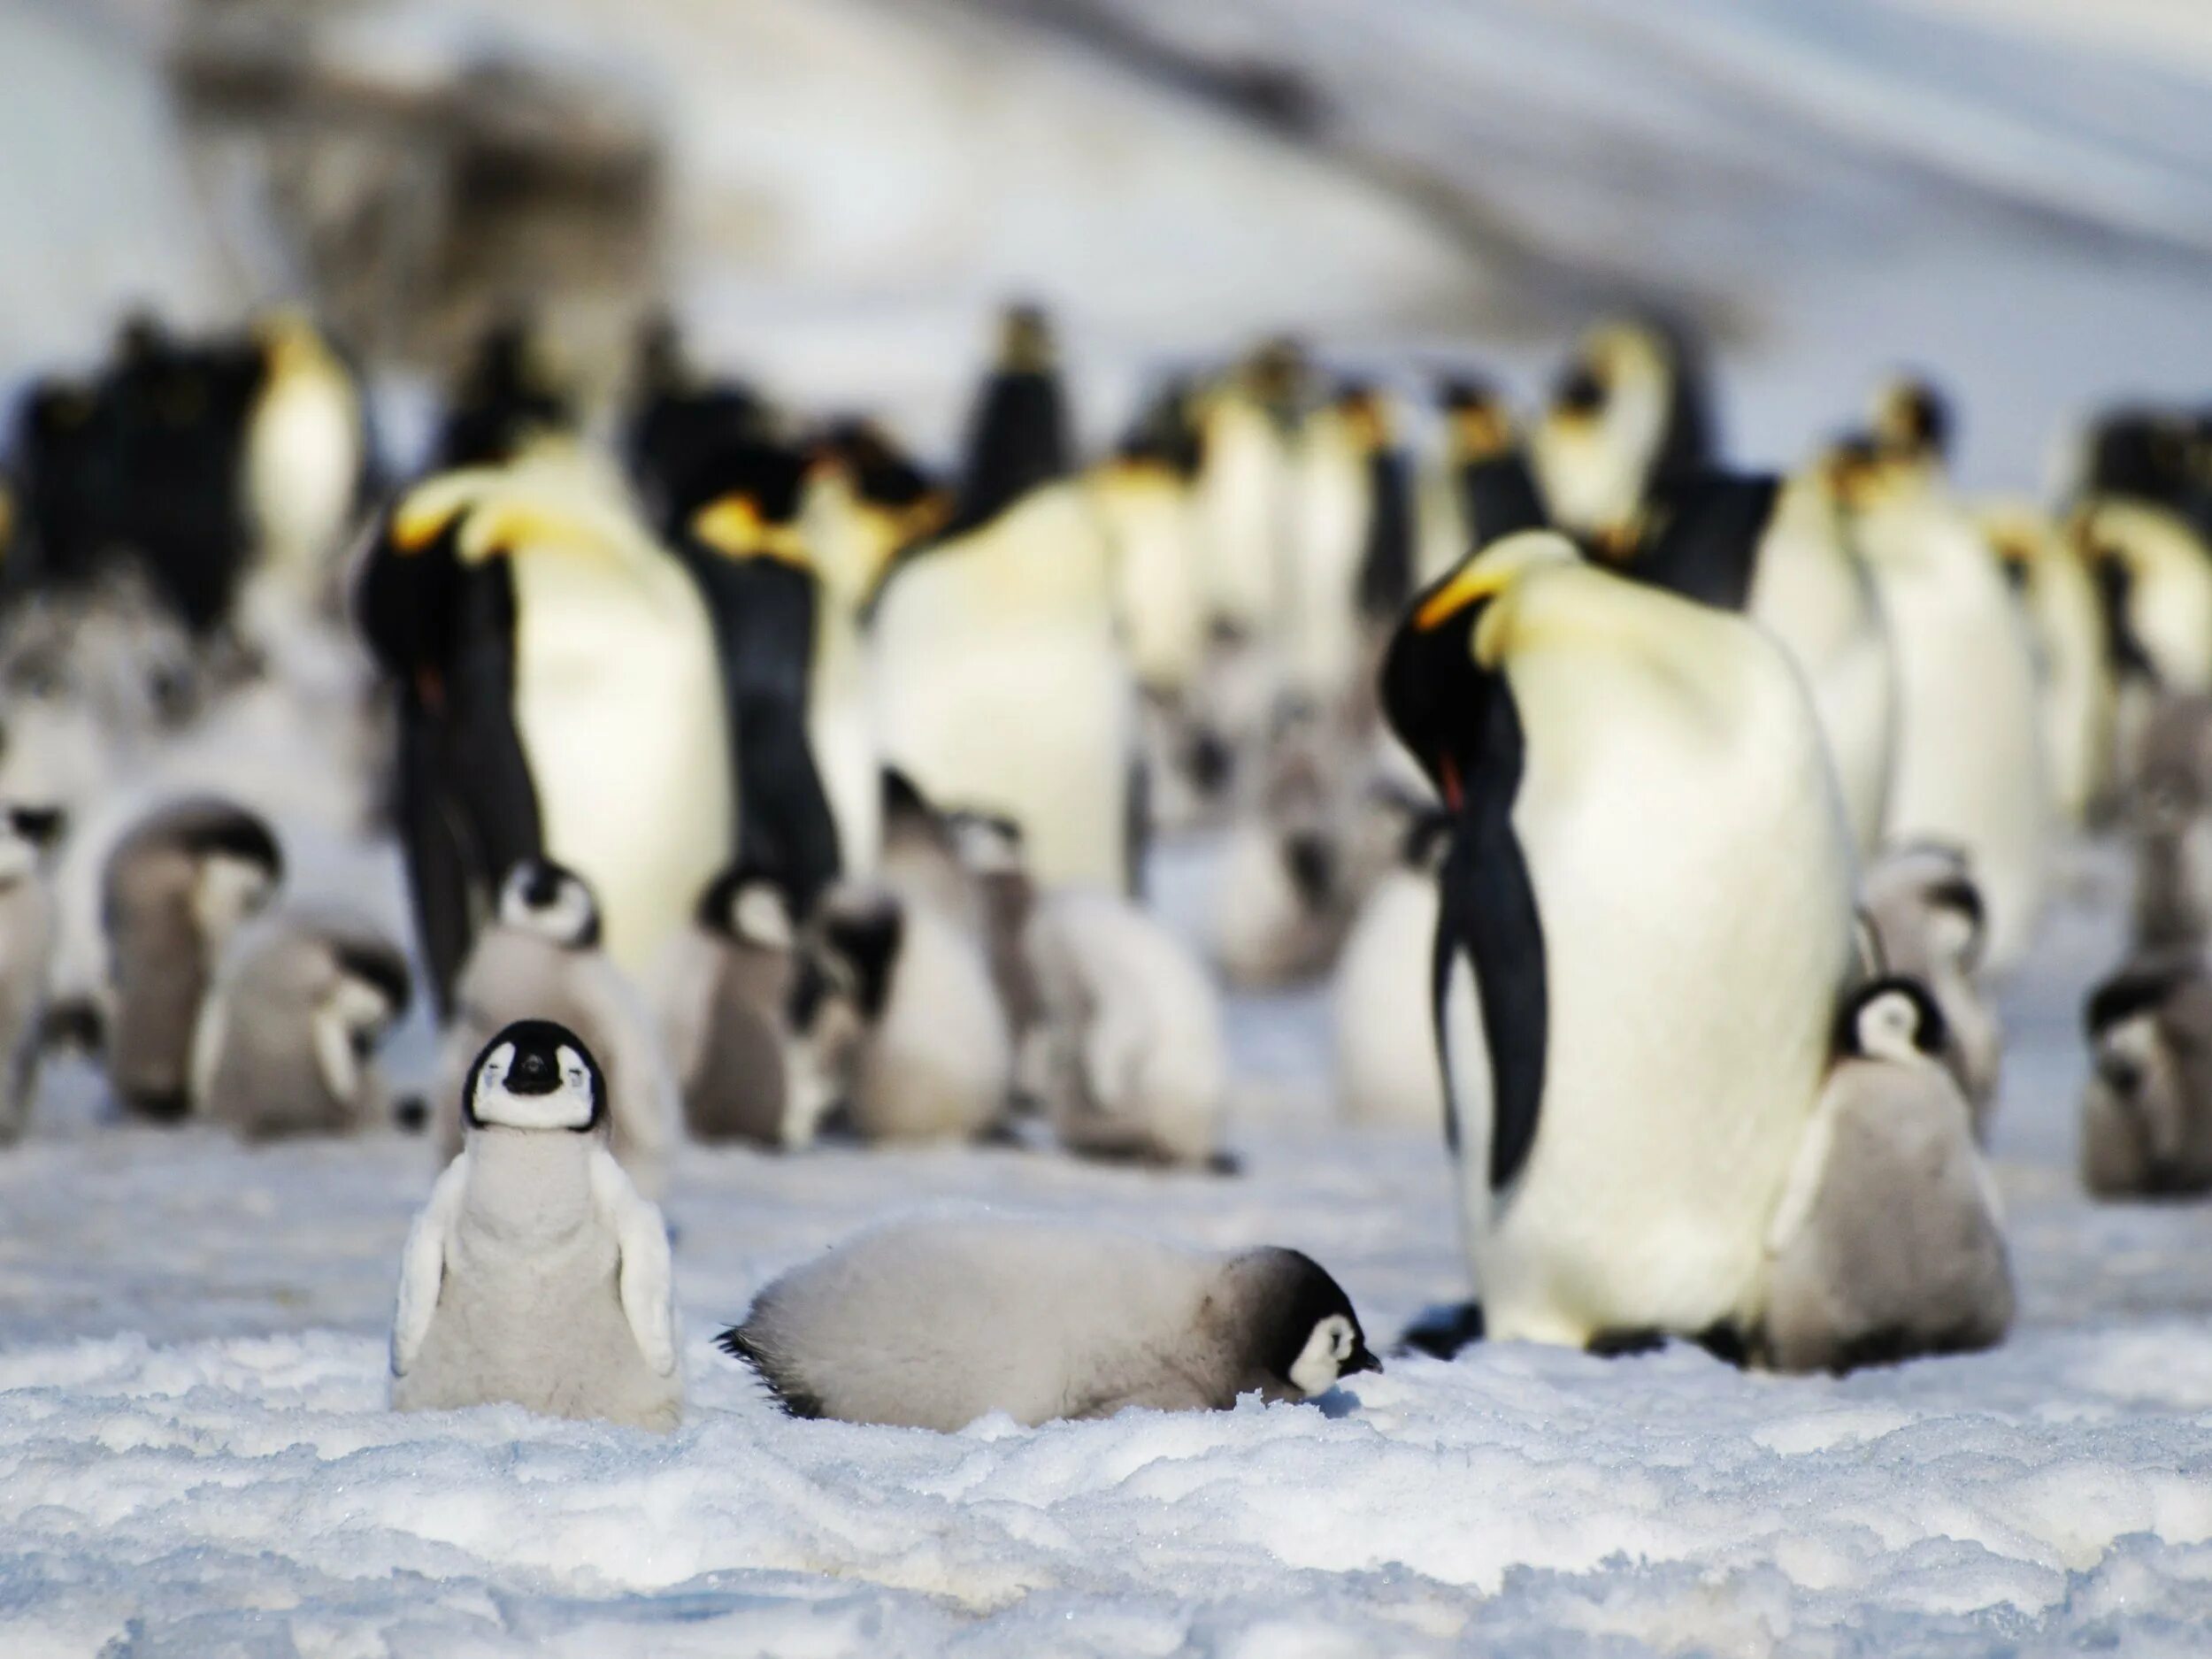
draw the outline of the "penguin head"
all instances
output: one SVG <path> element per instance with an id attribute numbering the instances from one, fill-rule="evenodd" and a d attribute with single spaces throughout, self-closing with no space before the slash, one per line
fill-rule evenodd
<path id="1" fill-rule="evenodd" d="M 874 1023 L 887 1003 L 892 978 L 904 940 L 906 920 L 903 902 L 890 890 L 855 884 L 831 888 L 819 902 L 793 988 L 790 1013 L 793 1030 L 803 1034 L 814 1030 L 825 1008 L 833 1004 L 849 1005 L 864 1022 Z"/>
<path id="2" fill-rule="evenodd" d="M 1050 320 L 1042 306 L 1025 300 L 1010 304 L 1002 311 L 997 324 L 996 364 L 1001 373 L 1048 373 L 1056 366 L 1056 349 Z"/>
<path id="3" fill-rule="evenodd" d="M 1847 998 L 1838 1023 L 1835 1047 L 1837 1056 L 1879 1060 L 1899 1064 L 1941 1064 L 1950 1039 L 1947 1024 L 1930 991 L 1919 979 L 1905 976 L 1886 976 L 1856 988 Z"/>
<path id="4" fill-rule="evenodd" d="M 1282 334 L 1263 341 L 1244 362 L 1240 376 L 1249 396 L 1281 422 L 1288 423 L 1306 399 L 1311 364 L 1304 342 L 1294 335 Z"/>
<path id="5" fill-rule="evenodd" d="M 645 314 L 638 325 L 633 345 L 633 396 L 638 400 L 679 395 L 689 388 L 693 381 L 679 326 L 670 311 L 657 308 Z"/>
<path id="6" fill-rule="evenodd" d="M 1448 450 L 1455 465 L 1467 465 L 1497 458 L 1511 451 L 1517 441 L 1510 408 L 1496 387 L 1485 380 L 1465 375 L 1448 376 L 1440 387 L 1440 402 L 1446 421 Z"/>
<path id="7" fill-rule="evenodd" d="M 2085 1012 L 2093 1065 L 2085 1103 L 2082 1166 L 2092 1191 L 2106 1195 L 2201 1191 L 2203 1183 L 2200 1121 L 2206 1069 L 2212 1055 L 2212 978 L 2196 948 L 2154 951 L 2131 962 L 2093 990 Z"/>
<path id="8" fill-rule="evenodd" d="M 1171 378 L 1146 400 L 1116 448 L 1116 462 L 1125 471 L 1163 473 L 1187 481 L 1195 477 L 1203 462 L 1203 433 L 1194 415 L 1194 391 L 1187 377 Z"/>
<path id="9" fill-rule="evenodd" d="M 512 1023 L 500 1032 L 477 1057 L 465 1080 L 462 1104 L 465 1124 L 472 1130 L 497 1127 L 526 1131 L 565 1131 L 585 1134 L 598 1129 L 606 1119 L 606 1088 L 600 1067 L 583 1041 L 566 1027 L 549 1020 L 527 1019 Z"/>
<path id="10" fill-rule="evenodd" d="M 684 527 L 689 541 L 726 558 L 772 557 L 807 568 L 811 562 L 799 521 L 809 464 L 802 452 L 773 442 L 753 441 L 726 446 L 690 472 L 677 492 L 682 500 L 702 503 L 691 511 Z"/>
<path id="11" fill-rule="evenodd" d="M 1368 381 L 1353 380 L 1339 387 L 1332 406 L 1351 447 L 1359 454 L 1370 456 L 1390 448 L 1394 435 L 1394 426 L 1388 401 L 1381 388 Z"/>
<path id="12" fill-rule="evenodd" d="M 1502 675 L 1490 624 L 1498 605 L 1530 572 L 1580 558 L 1571 541 L 1553 532 L 1526 531 L 1509 535 L 1473 554 L 1415 598 L 1390 641 L 1380 673 L 1380 695 L 1385 715 L 1400 741 L 1426 772 L 1449 810 L 1456 810 L 1482 749 L 1488 710 L 1501 690 Z"/>
<path id="13" fill-rule="evenodd" d="M 1920 912 L 1929 956 L 1970 974 L 1978 968 L 1986 943 L 1986 907 L 1968 853 L 1962 848 L 1938 841 L 1916 841 L 1886 851 L 1866 872 L 1865 890 L 1878 910 L 1886 911 L 1897 899 L 1907 899 Z"/>
<path id="14" fill-rule="evenodd" d="M 876 423 L 864 419 L 848 418 L 831 422 L 813 441 L 809 457 L 810 480 L 841 481 L 875 546 L 879 566 L 902 550 L 934 534 L 951 518 L 952 494 L 936 484 Z"/>
<path id="15" fill-rule="evenodd" d="M 1872 412 L 1872 433 L 1882 451 L 1910 465 L 1939 467 L 1948 461 L 1955 426 L 1949 400 L 1924 377 L 1905 373 L 1891 379 L 1877 392 Z"/>
<path id="16" fill-rule="evenodd" d="M 1238 1264 L 1250 1271 L 1248 1283 L 1259 1303 L 1253 1310 L 1253 1327 L 1262 1348 L 1256 1358 L 1266 1371 L 1301 1397 L 1310 1398 L 1328 1392 L 1344 1376 L 1382 1370 L 1381 1363 L 1366 1344 L 1362 1325 L 1347 1294 L 1328 1272 L 1302 1252 L 1271 1246 L 1240 1257 Z"/>
<path id="17" fill-rule="evenodd" d="M 403 954 L 384 941 L 363 935 L 347 935 L 333 940 L 332 955 L 343 987 L 349 1022 L 357 1034 L 357 1048 L 367 1048 L 403 1015 L 411 998 L 411 977 Z"/>
<path id="18" fill-rule="evenodd" d="M 1612 530 L 1630 518 L 1639 507 L 1666 442 L 1678 397 L 1681 365 L 1677 348 L 1662 327 L 1640 320 L 1616 320 L 1595 326 L 1583 336 L 1554 385 L 1550 400 L 1532 436 L 1532 460 L 1551 519 L 1588 535 Z"/>
<path id="19" fill-rule="evenodd" d="M 176 844 L 191 858 L 194 873 L 191 907 L 204 941 L 211 951 L 219 947 L 241 923 L 265 909 L 281 886 L 285 864 L 273 832 L 258 815 L 227 802 L 211 801 L 186 803 L 177 826 Z"/>
<path id="20" fill-rule="evenodd" d="M 793 948 L 795 933 L 791 904 L 784 884 L 765 868 L 742 861 L 719 874 L 703 892 L 696 913 L 697 926 L 711 936 L 759 950 L 788 951 Z"/>
<path id="21" fill-rule="evenodd" d="M 595 897 L 588 881 L 578 873 L 541 856 L 528 856 L 518 862 L 510 871 L 501 888 L 497 914 L 502 925 L 536 933 L 569 950 L 581 951 L 597 949 L 602 939 L 602 922 Z"/>
<path id="22" fill-rule="evenodd" d="M 296 374 L 318 371 L 334 365 L 334 356 L 306 311 L 295 306 L 282 306 L 264 312 L 254 320 L 251 331 L 271 382 Z"/>

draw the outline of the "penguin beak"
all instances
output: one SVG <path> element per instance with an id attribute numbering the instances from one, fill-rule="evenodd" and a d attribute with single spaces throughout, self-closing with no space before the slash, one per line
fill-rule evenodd
<path id="1" fill-rule="evenodd" d="M 1340 1366 L 1339 1378 L 1364 1372 L 1380 1373 L 1383 1370 L 1382 1361 L 1366 1346 L 1363 1339 L 1357 1342 L 1353 1352 Z"/>

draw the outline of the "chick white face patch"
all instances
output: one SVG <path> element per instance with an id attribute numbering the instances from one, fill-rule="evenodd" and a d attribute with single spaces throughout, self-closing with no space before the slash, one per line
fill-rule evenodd
<path id="1" fill-rule="evenodd" d="M 1336 1386 L 1343 1366 L 1356 1352 L 1359 1342 L 1350 1320 L 1341 1314 L 1333 1314 L 1317 1322 L 1300 1355 L 1288 1371 L 1288 1380 L 1306 1396 L 1317 1395 Z"/>

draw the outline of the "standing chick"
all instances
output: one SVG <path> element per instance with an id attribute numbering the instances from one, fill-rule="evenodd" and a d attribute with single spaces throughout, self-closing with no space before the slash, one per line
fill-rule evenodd
<path id="1" fill-rule="evenodd" d="M 2141 954 L 2094 989 L 2085 1018 L 2093 1063 L 2085 1102 L 2082 1150 L 2084 1180 L 2092 1193 L 2103 1197 L 2185 1194 L 2212 1191 L 2212 970 L 2197 950 L 2170 949 Z"/>
<path id="2" fill-rule="evenodd" d="M 277 913 L 240 932 L 203 1004 L 196 1033 L 191 1076 L 194 1109 L 251 1140 L 303 1133 L 349 1133 L 388 1120 L 391 1109 L 373 1055 L 408 1006 L 411 981 L 404 956 L 380 931 L 349 916 L 302 911 Z"/>
<path id="3" fill-rule="evenodd" d="M 1349 1374 L 1379 1369 L 1346 1293 L 1321 1266 L 1297 1251 L 1268 1247 L 1225 1256 L 1187 1251 L 1146 1238 L 1043 1223 L 981 1218 L 902 1221 L 861 1234 L 776 1280 L 758 1294 L 745 1322 L 718 1339 L 726 1351 L 748 1362 L 792 1416 L 955 1431 L 993 1411 L 1025 1425 L 1110 1416 L 1131 1406 L 1162 1410 L 1226 1409 L 1248 1392 L 1271 1402 L 1310 1399 Z"/>
<path id="4" fill-rule="evenodd" d="M 2133 848 L 2136 872 L 2131 914 L 2135 944 L 2147 949 L 2200 945 L 2212 936 L 2212 695 L 2171 693 L 2151 704 L 2140 727 L 2133 772 L 2124 798 L 2124 820 Z"/>
<path id="5" fill-rule="evenodd" d="M 480 933 L 457 984 L 455 1018 L 443 1042 L 435 1109 L 441 1115 L 439 1143 L 449 1157 L 462 1147 L 462 1083 L 474 1060 L 495 1033 L 518 1018 L 552 1018 L 577 1032 L 606 1069 L 612 1153 L 644 1194 L 656 1199 L 663 1189 L 680 1110 L 676 1085 L 649 1015 L 627 979 L 601 948 L 600 916 L 593 893 L 581 876 L 542 858 L 524 858 L 503 883 L 496 918 Z"/>
<path id="6" fill-rule="evenodd" d="M 282 879 L 282 860 L 273 834 L 263 818 L 230 801 L 196 796 L 156 810 L 125 835 L 110 854 L 103 874 L 101 910 L 109 961 L 109 1068 L 111 1082 L 126 1106 L 146 1118 L 175 1122 L 188 1112 L 191 1054 L 201 1004 L 219 959 L 238 926 L 265 907 Z"/>
<path id="7" fill-rule="evenodd" d="M 1224 1164 L 1219 1148 L 1228 1071 L 1217 999 L 1210 980 L 1172 934 L 1135 904 L 1115 895 L 1069 892 L 1041 902 L 1026 927 L 1026 954 L 1034 969 L 1041 1001 L 1042 1090 L 1052 1125 L 1063 1143 L 1079 1153 L 1176 1164 Z"/>
<path id="8" fill-rule="evenodd" d="M 784 888 L 763 872 L 741 864 L 716 879 L 702 896 L 692 927 L 675 942 L 662 964 L 657 1001 L 689 1132 L 702 1141 L 741 1141 L 764 1146 L 784 1145 L 790 1133 L 784 1047 L 787 1014 L 795 974 L 792 922 Z"/>
<path id="9" fill-rule="evenodd" d="M 0 1146 L 21 1138 L 36 1094 L 41 1041 L 57 929 L 55 901 L 44 864 L 46 854 L 59 836 L 63 821 L 59 812 L 19 807 L 0 811 Z"/>
<path id="10" fill-rule="evenodd" d="M 1912 978 L 1928 988 L 1942 1014 L 1947 1037 L 1942 1056 L 1970 1102 L 1977 1138 L 1985 1142 L 2000 1079 L 2002 1035 L 1997 1015 L 1977 978 L 1985 939 L 1983 902 L 1966 855 L 1954 848 L 1922 842 L 1892 850 L 1869 865 L 1863 880 L 1863 910 L 1881 973 Z"/>
<path id="11" fill-rule="evenodd" d="M 2012 1322 L 2015 1301 L 1996 1193 L 1971 1133 L 1965 1102 L 1946 1065 L 1943 1015 L 1925 988 L 1909 978 L 1871 981 L 1849 998 L 1839 1024 L 1837 1057 L 1769 1232 L 1770 1273 L 1762 1355 L 1778 1371 L 1843 1371 L 1924 1355 L 1978 1350 L 2000 1342 Z"/>
<path id="12" fill-rule="evenodd" d="M 448 1409 L 503 1402 L 554 1417 L 600 1418 L 663 1432 L 677 1426 L 683 1410 L 667 1235 L 657 1209 L 641 1196 L 605 1144 L 610 1101 L 604 1079 L 581 1039 L 556 1023 L 528 1019 L 502 1029 L 469 1070 L 458 1108 L 468 1130 L 465 1148 L 441 1177 L 405 1242 L 391 1347 L 392 1405 L 398 1410 Z"/>

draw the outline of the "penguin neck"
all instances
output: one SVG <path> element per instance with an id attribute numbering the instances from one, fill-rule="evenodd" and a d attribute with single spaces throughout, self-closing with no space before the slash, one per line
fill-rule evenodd
<path id="1" fill-rule="evenodd" d="M 595 1135 L 559 1130 L 531 1131 L 489 1125 L 470 1131 L 468 1182 L 471 1210 L 488 1229 L 505 1236 L 547 1238 L 564 1236 L 586 1223 L 595 1211 L 589 1173 L 591 1151 L 601 1143 Z"/>

